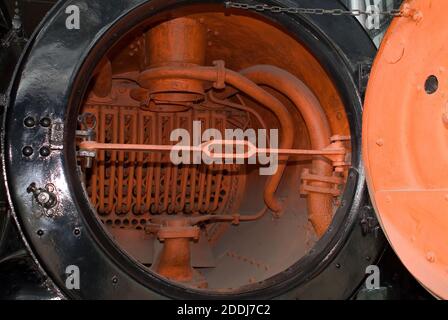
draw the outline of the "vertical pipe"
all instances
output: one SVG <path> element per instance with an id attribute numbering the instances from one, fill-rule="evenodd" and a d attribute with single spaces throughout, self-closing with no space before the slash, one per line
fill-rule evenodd
<path id="1" fill-rule="evenodd" d="M 165 66 L 193 66 L 204 65 L 205 61 L 206 35 L 203 24 L 192 18 L 181 17 L 163 23 L 151 29 L 146 35 L 146 51 L 149 63 L 148 68 L 153 68 Z M 171 79 L 156 79 L 152 81 L 148 89 L 150 94 L 154 100 L 161 102 L 193 102 L 202 99 L 204 95 L 204 86 L 203 81 L 191 79 L 173 78 Z"/>

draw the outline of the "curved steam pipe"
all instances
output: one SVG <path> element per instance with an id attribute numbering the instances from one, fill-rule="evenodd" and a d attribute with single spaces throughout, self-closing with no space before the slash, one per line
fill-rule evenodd
<path id="1" fill-rule="evenodd" d="M 324 148 L 331 143 L 331 129 L 324 111 L 321 106 L 318 100 L 312 92 L 305 84 L 292 74 L 284 70 L 274 66 L 268 65 L 258 65 L 242 70 L 241 74 L 250 79 L 259 85 L 266 85 L 286 95 L 294 104 L 298 109 L 304 119 L 306 125 L 310 135 L 312 149 L 319 150 Z M 322 193 L 310 192 L 308 198 L 309 218 L 318 236 L 322 236 L 328 228 L 332 219 L 332 206 L 333 195 Z M 314 156 L 312 166 L 312 173 L 321 176 L 331 176 L 333 172 L 333 165 L 324 157 Z M 328 183 L 322 182 L 311 182 L 310 184 L 315 187 L 328 188 Z M 278 182 L 274 180 L 273 184 Z"/>

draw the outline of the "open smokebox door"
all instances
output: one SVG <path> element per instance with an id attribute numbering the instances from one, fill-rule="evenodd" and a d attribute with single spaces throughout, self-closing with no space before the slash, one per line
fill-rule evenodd
<path id="1" fill-rule="evenodd" d="M 448 299 L 448 259 L 446 247 L 448 240 L 448 215 L 448 172 L 446 165 L 448 158 L 448 108 L 446 96 L 446 83 L 448 63 L 445 42 L 447 31 L 444 13 L 448 7 L 447 2 L 410 1 L 402 8 L 412 19 L 395 19 L 386 35 L 377 57 L 370 77 L 365 106 L 363 124 L 363 150 L 370 194 L 383 229 L 396 253 L 414 277 L 433 294 L 440 298 Z M 429 41 L 428 33 L 432 34 Z"/>

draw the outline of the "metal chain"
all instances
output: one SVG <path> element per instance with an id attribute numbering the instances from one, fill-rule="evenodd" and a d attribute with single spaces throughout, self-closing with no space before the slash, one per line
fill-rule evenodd
<path id="1" fill-rule="evenodd" d="M 313 15 L 326 15 L 339 16 L 346 15 L 350 16 L 371 15 L 378 15 L 394 17 L 401 17 L 405 14 L 399 9 L 395 9 L 388 11 L 366 10 L 358 10 L 360 9 L 352 10 L 335 9 L 313 8 L 289 7 L 271 6 L 264 4 L 252 4 L 233 2 L 229 1 L 225 3 L 226 8 L 240 9 L 245 10 L 252 10 L 260 12 L 268 11 L 274 13 L 306 14 Z"/>

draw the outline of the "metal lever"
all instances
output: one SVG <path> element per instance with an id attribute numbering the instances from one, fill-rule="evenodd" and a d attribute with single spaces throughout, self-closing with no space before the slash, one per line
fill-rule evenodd
<path id="1" fill-rule="evenodd" d="M 232 140 L 213 140 L 197 146 L 180 146 L 145 144 L 125 144 L 103 143 L 92 141 L 84 141 L 80 143 L 80 154 L 90 155 L 94 155 L 96 151 L 119 151 L 142 152 L 170 152 L 175 151 L 196 152 L 200 152 L 212 159 L 248 159 L 259 153 L 269 154 L 292 155 L 323 156 L 334 162 L 344 162 L 347 151 L 343 146 L 340 141 L 333 142 L 326 148 L 319 150 L 287 149 L 267 148 L 259 148 L 249 141 L 241 140 L 236 141 Z M 246 150 L 242 153 L 218 153 L 211 151 L 216 146 L 244 146 Z"/>

